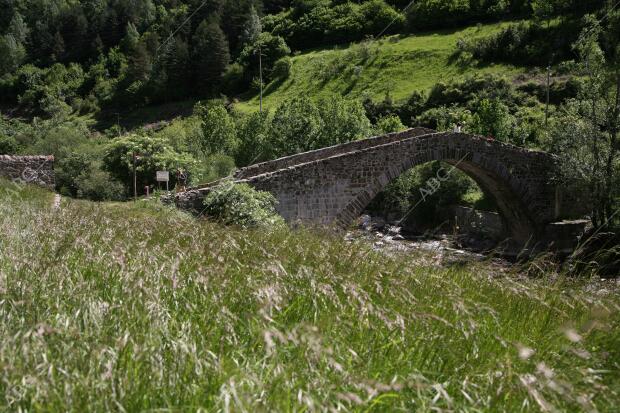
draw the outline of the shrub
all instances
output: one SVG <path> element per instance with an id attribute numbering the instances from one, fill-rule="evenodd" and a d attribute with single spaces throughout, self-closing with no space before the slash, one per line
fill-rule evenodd
<path id="1" fill-rule="evenodd" d="M 461 56 L 469 54 L 475 59 L 485 62 L 506 62 L 521 65 L 529 65 L 536 66 L 549 64 L 549 59 L 553 58 L 557 61 L 571 58 L 573 56 L 571 46 L 576 40 L 582 24 L 572 21 L 562 21 L 562 23 L 544 27 L 538 24 L 524 23 L 512 24 L 496 34 L 470 42 L 466 41 L 459 41 L 457 47 Z"/>
<path id="2" fill-rule="evenodd" d="M 258 75 L 259 63 L 259 49 L 262 56 L 263 73 L 266 80 L 272 80 L 272 71 L 276 62 L 280 59 L 289 55 L 291 51 L 282 37 L 273 35 L 269 33 L 261 33 L 253 44 L 247 44 L 241 52 L 238 61 L 244 66 L 246 74 L 246 78 L 250 79 Z"/>
<path id="3" fill-rule="evenodd" d="M 90 161 L 88 155 L 84 153 L 72 153 L 67 156 L 57 161 L 55 167 L 55 173 L 56 185 L 60 193 L 66 196 L 78 196 L 78 187 L 76 181 L 79 176 L 90 168 Z"/>
<path id="4" fill-rule="evenodd" d="M 222 91 L 230 96 L 235 95 L 243 91 L 247 84 L 245 79 L 244 68 L 241 64 L 237 63 L 232 63 L 227 69 L 223 76 L 222 83 Z"/>
<path id="5" fill-rule="evenodd" d="M 8 137 L 0 134 L 0 155 L 11 155 L 15 154 L 18 150 L 18 146 L 16 142 L 12 137 Z"/>
<path id="6" fill-rule="evenodd" d="M 475 182 L 464 173 L 450 165 L 436 161 L 425 164 L 417 168 L 418 179 L 410 195 L 411 202 L 417 206 L 413 211 L 408 218 L 421 223 L 429 223 L 438 224 L 442 218 L 441 213 L 447 206 L 459 204 L 463 196 L 470 190 L 477 187 Z M 439 176 L 447 176 L 447 180 L 442 180 L 440 186 L 434 191 L 424 193 L 434 187 L 433 182 Z"/>
<path id="7" fill-rule="evenodd" d="M 85 76 L 81 66 L 73 63 L 66 66 L 58 63 L 46 69 L 41 69 L 31 65 L 22 66 L 17 72 L 16 92 L 20 94 L 19 102 L 23 107 L 36 112 L 43 112 L 50 116 L 65 114 L 71 111 L 70 105 L 76 97 L 84 81 Z"/>
<path id="8" fill-rule="evenodd" d="M 492 100 L 486 99 L 482 99 L 478 105 L 476 112 L 473 116 L 469 131 L 478 134 L 486 136 L 492 136 L 501 141 L 509 141 L 513 128 L 515 124 L 515 119 L 510 114 L 507 107 L 503 103 L 496 99 Z"/>
<path id="9" fill-rule="evenodd" d="M 260 112 L 256 111 L 239 119 L 237 128 L 239 144 L 235 156 L 236 164 L 241 167 L 260 161 L 266 160 L 269 152 L 267 145 L 271 125 L 269 111 Z"/>
<path id="10" fill-rule="evenodd" d="M 364 34 L 369 35 L 377 35 L 389 25 L 389 33 L 396 33 L 399 31 L 406 19 L 402 14 L 397 11 L 383 0 L 370 0 L 363 3 L 360 8 L 361 15 L 363 16 L 364 28 Z"/>
<path id="11" fill-rule="evenodd" d="M 246 184 L 236 184 L 231 181 L 227 181 L 210 190 L 212 191 L 204 198 L 205 213 L 206 215 L 226 225 L 237 225 L 244 228 L 259 227 L 278 227 L 283 226 L 284 222 L 282 218 L 277 214 L 275 207 L 277 203 L 276 199 L 269 192 L 257 191 Z"/>
<path id="12" fill-rule="evenodd" d="M 402 28 L 406 18 L 391 3 L 383 0 L 351 1 L 312 1 L 297 1 L 292 9 L 275 15 L 266 16 L 263 21 L 265 31 L 281 36 L 295 49 L 305 49 L 311 47 L 329 44 L 335 44 L 361 40 L 366 36 L 376 36 L 385 28 L 389 27 L 388 33 L 396 33 Z"/>
<path id="13" fill-rule="evenodd" d="M 318 148 L 320 146 L 323 123 L 318 107 L 312 101 L 306 97 L 296 97 L 283 103 L 277 110 L 273 118 L 271 132 L 269 142 L 269 155 L 273 158 L 302 152 Z"/>
<path id="14" fill-rule="evenodd" d="M 365 113 L 364 108 L 359 101 L 347 100 L 339 95 L 334 95 L 328 98 L 321 99 L 318 106 L 323 124 L 319 141 L 316 147 L 325 147 L 348 142 L 370 136 L 372 132 L 371 124 Z"/>
<path id="15" fill-rule="evenodd" d="M 569 100 L 577 97 L 582 86 L 580 79 L 571 78 L 566 81 L 555 81 L 550 84 L 549 93 L 550 103 L 557 105 L 564 103 Z M 547 89 L 546 84 L 532 81 L 519 85 L 518 90 L 536 97 L 541 102 L 545 102 Z"/>
<path id="16" fill-rule="evenodd" d="M 122 183 L 112 178 L 110 174 L 102 169 L 98 163 L 91 163 L 87 169 L 75 179 L 77 190 L 77 196 L 95 201 L 116 201 L 123 200 L 125 196 L 125 189 Z"/>
<path id="17" fill-rule="evenodd" d="M 138 186 L 138 191 L 142 194 L 142 188 L 146 185 L 154 183 L 156 171 L 161 170 L 175 171 L 178 167 L 189 171 L 194 167 L 196 160 L 189 154 L 176 152 L 166 140 L 160 137 L 144 136 L 132 134 L 114 139 L 106 146 L 103 158 L 104 169 L 120 182 L 126 183 L 128 189 L 132 186 L 133 178 L 133 152 L 141 155 L 136 167 Z M 170 177 L 174 180 L 174 174 Z"/>
<path id="18" fill-rule="evenodd" d="M 436 108 L 430 109 L 421 114 L 416 120 L 419 125 L 440 131 L 445 131 L 450 129 L 458 123 L 464 124 L 467 131 L 468 130 L 468 126 L 471 122 L 471 115 L 470 111 L 461 107 L 453 106 L 449 107 L 441 106 Z"/>
<path id="19" fill-rule="evenodd" d="M 289 77 L 292 66 L 293 65 L 291 57 L 286 56 L 278 60 L 274 65 L 272 73 L 272 77 L 283 80 L 287 79 Z"/>
<path id="20" fill-rule="evenodd" d="M 202 184 L 215 181 L 230 176 L 236 168 L 234 159 L 228 155 L 220 154 L 213 154 L 203 158 L 199 158 L 197 162 L 190 167 L 189 171 L 190 185 L 198 184 Z"/>
<path id="21" fill-rule="evenodd" d="M 471 18 L 471 9 L 469 1 L 447 0 L 419 0 L 408 10 L 407 17 L 409 27 L 411 31 L 442 27 L 452 27 L 465 22 Z"/>
<path id="22" fill-rule="evenodd" d="M 475 182 L 464 173 L 452 166 L 436 161 L 414 167 L 388 184 L 384 191 L 377 196 L 368 207 L 369 211 L 380 214 L 395 212 L 407 222 L 414 222 L 416 227 L 428 226 L 440 223 L 442 218 L 441 213 L 448 206 L 461 203 L 464 195 L 469 191 L 478 189 Z M 436 186 L 438 176 L 445 178 Z"/>
<path id="23" fill-rule="evenodd" d="M 200 147 L 203 140 L 202 119 L 198 116 L 192 116 L 185 118 L 179 118 L 174 120 L 164 127 L 153 134 L 154 137 L 159 137 L 165 140 L 178 152 L 188 152 L 196 156 L 202 153 Z"/>
<path id="24" fill-rule="evenodd" d="M 522 104 L 522 96 L 516 93 L 513 84 L 505 78 L 491 75 L 485 75 L 483 76 L 475 76 L 469 77 L 462 81 L 446 83 L 441 82 L 436 84 L 432 89 L 429 95 L 425 105 L 428 109 L 441 106 L 447 106 L 456 104 L 463 105 L 469 105 L 481 98 L 500 99 L 507 104 Z"/>
<path id="25" fill-rule="evenodd" d="M 398 113 L 398 108 L 394 102 L 389 94 L 386 94 L 383 101 L 375 103 L 372 99 L 368 97 L 363 100 L 363 105 L 365 109 L 367 117 L 375 124 L 382 118 L 391 115 Z"/>
<path id="26" fill-rule="evenodd" d="M 424 110 L 425 103 L 426 101 L 426 97 L 424 93 L 418 91 L 414 91 L 405 103 L 398 108 L 398 114 L 400 118 L 404 124 L 411 125 L 414 123 L 414 119 L 421 114 Z"/>
<path id="27" fill-rule="evenodd" d="M 375 130 L 377 134 L 385 134 L 389 133 L 402 131 L 406 129 L 406 128 L 402 123 L 399 117 L 395 115 L 389 115 L 384 117 L 379 120 L 375 126 Z"/>
<path id="28" fill-rule="evenodd" d="M 201 143 L 201 148 L 205 154 L 223 153 L 233 155 L 238 144 L 236 136 L 236 126 L 232 118 L 222 103 L 209 103 L 205 104 L 198 104 L 194 112 L 202 119 L 203 140 Z"/>

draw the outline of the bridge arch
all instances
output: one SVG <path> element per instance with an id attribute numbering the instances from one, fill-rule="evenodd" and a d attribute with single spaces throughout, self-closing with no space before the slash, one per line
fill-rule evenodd
<path id="1" fill-rule="evenodd" d="M 340 213 L 337 218 L 337 222 L 342 226 L 347 226 L 363 213 L 366 208 L 376 196 L 385 190 L 388 184 L 413 167 L 420 166 L 433 161 L 441 161 L 463 172 L 475 181 L 482 191 L 491 198 L 496 206 L 510 237 L 523 242 L 536 238 L 537 227 L 522 202 L 509 185 L 497 171 L 491 171 L 482 167 L 467 154 L 460 158 L 454 159 L 449 156 L 445 159 L 441 154 L 435 159 L 425 160 L 419 158 L 405 162 L 397 168 L 391 169 L 380 175 L 353 199 Z M 420 194 L 420 203 L 425 202 Z"/>

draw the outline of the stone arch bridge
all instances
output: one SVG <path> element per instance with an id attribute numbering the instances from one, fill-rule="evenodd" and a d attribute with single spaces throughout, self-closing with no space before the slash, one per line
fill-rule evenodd
<path id="1" fill-rule="evenodd" d="M 521 242 L 541 238 L 547 225 L 562 219 L 581 216 L 583 204 L 569 192 L 555 185 L 553 179 L 556 159 L 548 153 L 533 151 L 467 134 L 446 132 L 440 133 L 424 128 L 415 128 L 405 131 L 343 144 L 254 165 L 238 170 L 234 176 L 236 182 L 246 182 L 256 189 L 271 192 L 279 202 L 277 211 L 289 222 L 348 225 L 357 218 L 376 195 L 383 191 L 388 183 L 414 166 L 437 160 L 453 165 L 473 178 L 483 190 L 494 199 L 511 238 Z M 175 203 L 180 208 L 197 212 L 202 210 L 202 200 L 216 182 L 175 194 Z"/>

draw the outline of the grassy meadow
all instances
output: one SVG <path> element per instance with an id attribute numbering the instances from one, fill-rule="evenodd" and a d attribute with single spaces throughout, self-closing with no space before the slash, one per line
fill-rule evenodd
<path id="1" fill-rule="evenodd" d="M 615 288 L 594 279 L 572 280 L 540 267 L 536 278 L 526 278 L 520 270 L 502 268 L 486 262 L 446 268 L 438 267 L 432 255 L 389 255 L 374 251 L 365 241 L 346 243 L 341 235 L 309 230 L 247 231 L 223 227 L 147 201 L 131 204 L 100 204 L 64 199 L 59 209 L 53 209 L 51 194 L 35 188 L 12 186 L 2 182 L 0 188 L 0 411 L 150 411 L 154 412 L 381 411 L 569 411 L 614 412 L 620 404 L 620 299 Z"/>
<path id="2" fill-rule="evenodd" d="M 289 78 L 284 81 L 276 80 L 267 85 L 264 94 L 264 107 L 275 109 L 286 99 L 302 95 L 318 98 L 324 95 L 336 93 L 353 98 L 358 98 L 367 96 L 377 100 L 383 99 L 388 92 L 395 101 L 404 101 L 415 90 L 427 92 L 437 83 L 448 79 L 457 81 L 473 74 L 496 74 L 513 77 L 524 72 L 525 69 L 503 64 L 481 65 L 458 61 L 453 57 L 458 39 L 474 39 L 488 36 L 498 32 L 509 23 L 498 23 L 471 27 L 463 29 L 405 36 L 392 36 L 375 41 L 371 41 L 301 53 L 292 58 L 293 64 Z M 248 96 L 237 106 L 242 110 L 255 110 L 259 104 L 259 95 Z"/>

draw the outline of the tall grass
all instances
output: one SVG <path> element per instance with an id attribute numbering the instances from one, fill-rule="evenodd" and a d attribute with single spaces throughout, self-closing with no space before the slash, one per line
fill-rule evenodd
<path id="1" fill-rule="evenodd" d="M 487 263 L 455 268 L 436 267 L 431 256 L 387 255 L 372 251 L 364 242 L 349 244 L 339 236 L 307 230 L 243 231 L 200 221 L 176 211 L 144 203 L 108 205 L 65 200 L 59 210 L 13 197 L 2 197 L 0 207 L 0 409 L 10 411 L 434 411 L 615 411 L 620 403 L 620 300 L 616 293 L 600 289 L 594 280 L 572 281 L 560 277 L 533 279 L 498 271 Z"/>

